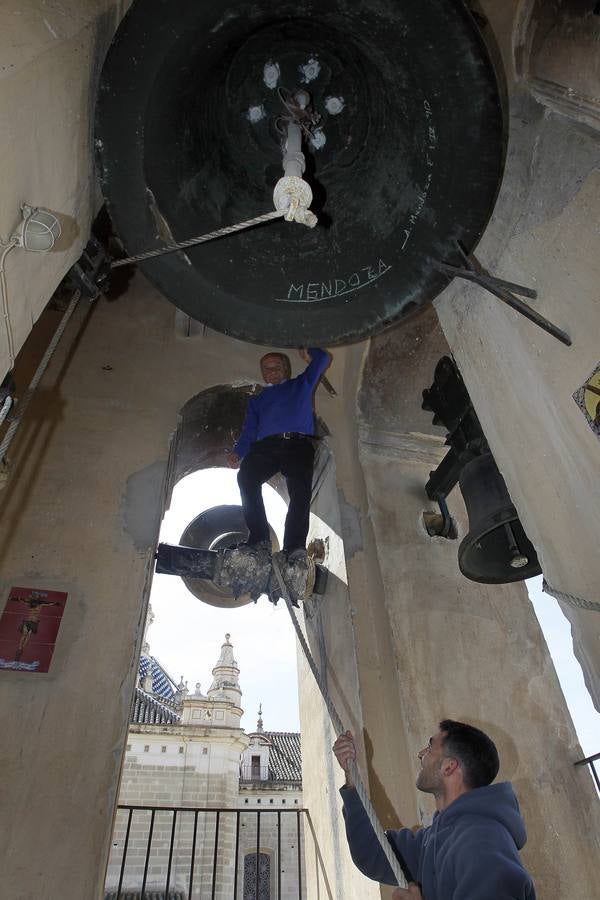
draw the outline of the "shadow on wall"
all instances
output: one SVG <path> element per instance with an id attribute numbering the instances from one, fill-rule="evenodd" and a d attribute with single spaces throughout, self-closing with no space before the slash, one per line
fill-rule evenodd
<path id="1" fill-rule="evenodd" d="M 84 315 L 78 319 L 76 334 L 70 340 L 68 351 L 52 383 L 48 384 L 49 377 L 47 372 L 45 386 L 37 390 L 31 401 L 26 417 L 20 425 L 10 449 L 9 457 L 0 470 L 0 486 L 7 537 L 0 549 L 0 569 L 10 556 L 13 540 L 18 530 L 21 517 L 34 493 L 43 468 L 45 457 L 53 439 L 54 432 L 63 419 L 65 406 L 61 391 L 61 386 L 95 311 L 95 305 L 90 305 Z M 39 319 L 19 354 L 14 371 L 17 398 L 23 397 L 32 378 L 62 317 L 56 310 L 48 308 Z M 26 487 L 22 489 L 22 478 L 26 474 Z M 15 500 L 16 492 L 19 499 Z"/>

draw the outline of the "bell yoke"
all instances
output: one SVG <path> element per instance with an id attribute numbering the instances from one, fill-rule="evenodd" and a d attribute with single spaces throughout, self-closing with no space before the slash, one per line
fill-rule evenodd
<path id="1" fill-rule="evenodd" d="M 229 466 L 239 468 L 238 481 L 244 515 L 249 532 L 247 542 L 242 546 L 251 549 L 270 549 L 269 527 L 262 497 L 262 485 L 280 471 L 285 478 L 289 495 L 289 505 L 285 525 L 283 548 L 291 562 L 306 555 L 305 545 L 308 532 L 314 456 L 314 435 L 313 394 L 321 376 L 329 364 L 330 358 L 326 351 L 316 348 L 299 350 L 300 356 L 309 364 L 299 376 L 291 378 L 291 365 L 288 357 L 281 353 L 268 353 L 259 361 L 265 386 L 259 395 L 249 400 L 242 432 L 232 451 L 227 454 Z"/>

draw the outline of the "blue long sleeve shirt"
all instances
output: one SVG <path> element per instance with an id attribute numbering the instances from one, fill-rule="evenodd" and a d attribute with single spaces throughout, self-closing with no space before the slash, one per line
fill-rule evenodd
<path id="1" fill-rule="evenodd" d="M 316 384 L 329 362 L 329 354 L 318 348 L 309 348 L 310 362 L 304 371 L 298 376 L 275 385 L 266 386 L 261 393 L 249 399 L 242 434 L 232 449 L 241 459 L 247 454 L 252 443 L 274 434 L 289 432 L 296 432 L 310 435 L 314 434 L 314 422 L 312 398 Z"/>
<path id="2" fill-rule="evenodd" d="M 459 797 L 444 810 L 434 814 L 433 824 L 414 833 L 408 828 L 386 831 L 390 844 L 405 863 L 415 881 L 422 885 L 423 900 L 535 900 L 535 890 L 531 877 L 523 866 L 518 852 L 526 842 L 526 832 L 516 797 L 509 782 L 503 782 L 471 790 Z M 354 863 L 367 877 L 385 884 L 397 883 L 355 789 L 343 788 L 341 792 L 347 838 Z"/>

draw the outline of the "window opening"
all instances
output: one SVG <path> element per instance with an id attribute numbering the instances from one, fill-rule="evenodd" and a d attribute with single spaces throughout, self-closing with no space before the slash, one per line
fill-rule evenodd
<path id="1" fill-rule="evenodd" d="M 247 854 L 244 859 L 244 875 L 243 900 L 270 900 L 271 896 L 270 884 L 271 876 L 271 861 L 269 853 L 262 853 L 258 854 L 258 894 L 256 889 L 257 883 L 257 853 Z"/>

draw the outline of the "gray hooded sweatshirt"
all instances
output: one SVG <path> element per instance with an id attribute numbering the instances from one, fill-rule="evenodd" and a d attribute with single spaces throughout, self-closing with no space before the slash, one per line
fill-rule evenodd
<path id="1" fill-rule="evenodd" d="M 408 828 L 387 832 L 388 840 L 410 874 L 412 880 L 420 884 L 424 900 L 535 900 L 535 890 L 531 877 L 523 866 L 518 852 L 526 842 L 526 830 L 512 786 L 505 782 L 474 789 L 460 796 L 444 810 L 434 814 L 432 825 L 414 832 Z M 384 884 L 397 884 L 395 878 L 370 824 L 358 795 L 354 789 L 342 788 L 340 792 L 343 800 L 346 832 L 353 862 L 368 877 Z"/>

